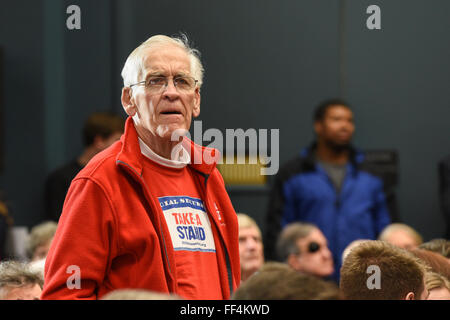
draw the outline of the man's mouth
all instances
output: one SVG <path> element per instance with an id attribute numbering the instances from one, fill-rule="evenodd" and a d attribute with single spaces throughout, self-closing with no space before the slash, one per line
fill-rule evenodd
<path id="1" fill-rule="evenodd" d="M 181 115 L 181 112 L 173 110 L 171 111 L 165 111 L 161 112 L 161 114 L 166 115 Z"/>

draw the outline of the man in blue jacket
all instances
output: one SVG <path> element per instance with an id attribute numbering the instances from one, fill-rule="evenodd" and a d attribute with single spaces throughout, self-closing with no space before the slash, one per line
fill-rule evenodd
<path id="1" fill-rule="evenodd" d="M 299 156 L 284 165 L 276 176 L 270 198 L 265 241 L 266 255 L 269 259 L 275 259 L 274 244 L 281 230 L 286 224 L 296 221 L 313 223 L 322 231 L 328 241 L 335 265 L 334 279 L 338 281 L 342 253 L 348 244 L 357 239 L 375 239 L 385 226 L 391 222 L 386 203 L 382 180 L 364 169 L 364 155 L 352 147 L 351 141 L 355 128 L 353 118 L 353 113 L 347 103 L 341 100 L 335 99 L 323 102 L 318 106 L 314 115 L 314 128 L 317 138 L 313 144 L 303 150 Z"/>

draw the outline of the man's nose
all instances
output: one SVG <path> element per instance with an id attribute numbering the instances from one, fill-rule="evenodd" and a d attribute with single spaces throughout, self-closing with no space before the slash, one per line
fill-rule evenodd
<path id="1" fill-rule="evenodd" d="M 252 239 L 248 239 L 246 242 L 246 248 L 252 250 L 250 249 L 254 249 L 256 246 L 256 241 Z"/>
<path id="2" fill-rule="evenodd" d="M 354 128 L 354 123 L 351 121 L 344 121 L 343 126 L 344 127 L 349 131 L 352 131 Z"/>
<path id="3" fill-rule="evenodd" d="M 331 250 L 330 252 L 329 247 L 328 249 L 327 247 L 322 250 L 322 255 L 326 258 L 328 259 L 332 257 Z"/>
<path id="4" fill-rule="evenodd" d="M 164 88 L 163 94 L 164 98 L 171 100 L 178 98 L 179 94 L 179 93 L 176 88 L 172 79 L 169 79 L 166 86 Z"/>

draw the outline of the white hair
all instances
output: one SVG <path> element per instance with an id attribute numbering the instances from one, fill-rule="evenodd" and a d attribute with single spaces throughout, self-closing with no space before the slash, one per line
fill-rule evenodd
<path id="1" fill-rule="evenodd" d="M 152 36 L 131 52 L 126 61 L 121 74 L 124 82 L 124 86 L 127 87 L 142 80 L 140 78 L 144 70 L 143 62 L 144 58 L 143 54 L 146 49 L 159 45 L 161 46 L 174 45 L 179 47 L 186 51 L 190 59 L 190 63 L 191 73 L 194 78 L 198 80 L 197 85 L 200 88 L 203 82 L 203 77 L 204 69 L 200 60 L 200 52 L 190 46 L 187 36 L 181 33 L 180 37 L 170 37 L 163 35 L 158 35 Z"/>

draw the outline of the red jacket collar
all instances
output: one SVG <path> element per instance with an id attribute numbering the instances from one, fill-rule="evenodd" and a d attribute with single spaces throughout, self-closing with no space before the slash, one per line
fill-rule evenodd
<path id="1" fill-rule="evenodd" d="M 138 140 L 138 135 L 131 117 L 129 117 L 126 122 L 124 134 L 122 135 L 121 140 L 122 146 L 120 151 L 116 158 L 116 164 L 123 163 L 129 166 L 140 176 L 142 176 L 142 166 L 143 156 L 141 152 Z M 206 175 L 211 174 L 215 167 L 221 156 L 219 150 L 212 148 L 204 147 L 196 144 L 191 140 L 184 136 L 182 143 L 185 149 L 190 152 L 191 160 L 190 166 L 194 169 Z"/>

